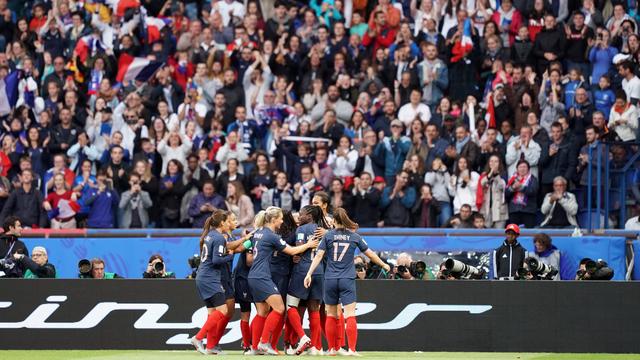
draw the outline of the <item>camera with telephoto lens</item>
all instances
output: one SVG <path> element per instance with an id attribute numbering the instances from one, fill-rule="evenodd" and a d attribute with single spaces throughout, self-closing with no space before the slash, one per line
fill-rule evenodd
<path id="1" fill-rule="evenodd" d="M 91 273 L 92 269 L 92 265 L 90 261 L 87 259 L 81 259 L 78 264 L 78 270 L 79 274 L 78 277 L 81 278 L 92 278 L 92 274 Z"/>
<path id="2" fill-rule="evenodd" d="M 585 269 L 581 269 L 577 271 L 577 280 L 611 280 L 614 275 L 614 270 L 608 266 L 606 262 L 602 260 L 595 261 L 591 259 L 585 259 L 584 262 Z"/>
<path id="3" fill-rule="evenodd" d="M 475 267 L 454 259 L 450 258 L 445 261 L 445 267 L 448 275 L 454 276 L 455 278 L 468 279 L 481 279 L 484 277 L 485 273 L 484 269 L 479 269 Z"/>
<path id="4" fill-rule="evenodd" d="M 518 269 L 516 279 L 525 280 L 553 280 L 556 275 L 558 274 L 558 270 L 551 266 L 543 263 L 537 259 L 533 257 L 527 257 L 524 261 L 526 266 Z"/>
<path id="5" fill-rule="evenodd" d="M 356 272 L 359 272 L 364 270 L 365 272 L 366 270 L 366 265 L 362 263 L 357 263 L 356 262 L 355 267 Z"/>
<path id="6" fill-rule="evenodd" d="M 164 271 L 165 267 L 164 263 L 161 261 L 159 261 L 155 263 L 153 267 L 155 273 L 161 273 Z"/>
<path id="7" fill-rule="evenodd" d="M 190 269 L 191 267 L 192 272 L 187 278 L 191 279 L 195 279 L 198 267 L 199 267 L 201 260 L 199 254 L 195 254 L 187 259 Z"/>

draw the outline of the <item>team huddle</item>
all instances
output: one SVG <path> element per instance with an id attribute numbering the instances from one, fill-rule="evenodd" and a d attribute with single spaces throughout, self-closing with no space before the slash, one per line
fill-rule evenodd
<path id="1" fill-rule="evenodd" d="M 355 231 L 358 227 L 341 207 L 334 210 L 332 218 L 327 212 L 328 198 L 317 192 L 310 205 L 303 207 L 297 216 L 277 207 L 270 207 L 256 214 L 252 233 L 245 229 L 243 236 L 237 239 L 231 235 L 237 226 L 235 214 L 218 209 L 207 219 L 200 239 L 201 261 L 196 277 L 197 290 L 207 307 L 208 317 L 202 328 L 191 340 L 196 350 L 204 354 L 221 354 L 219 343 L 238 302 L 241 311 L 240 320 L 244 355 L 279 355 L 277 347 L 284 328 L 284 345 L 286 355 L 300 355 L 304 353 L 311 355 L 346 355 L 357 356 L 356 292 L 354 258 L 357 249 L 386 271 L 391 270 Z M 308 311 L 310 334 L 306 334 L 302 326 L 304 311 Z M 257 312 L 250 323 L 251 306 L 254 302 Z M 241 254 L 232 272 L 231 266 L 235 254 Z M 323 351 L 322 334 L 328 345 L 327 352 Z M 344 349 L 346 339 L 348 343 L 348 350 Z M 203 342 L 206 337 L 206 348 Z"/>

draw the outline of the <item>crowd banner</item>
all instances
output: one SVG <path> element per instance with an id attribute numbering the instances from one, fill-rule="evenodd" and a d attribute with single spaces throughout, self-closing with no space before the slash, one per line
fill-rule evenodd
<path id="1" fill-rule="evenodd" d="M 640 296 L 640 282 L 469 281 L 414 281 L 366 280 L 357 282 L 358 304 L 359 351 L 438 351 L 640 353 L 640 343 L 637 338 L 640 313 L 637 309 L 637 300 Z M 187 339 L 195 334 L 206 318 L 206 310 L 197 295 L 194 280 L 33 280 L 3 279 L 3 287 L 11 290 L 0 292 L 0 349 L 162 349 L 181 350 L 192 349 Z M 233 350 L 240 349 L 239 311 L 237 311 L 221 341 L 222 349 Z M 308 330 L 308 322 L 305 318 L 304 327 Z"/>
<path id="2" fill-rule="evenodd" d="M 99 257 L 106 261 L 106 270 L 128 278 L 141 278 L 151 255 L 159 254 L 164 257 L 167 270 L 175 272 L 178 277 L 184 278 L 192 272 L 186 259 L 198 253 L 198 237 L 119 237 L 24 238 L 30 251 L 34 246 L 46 246 L 50 262 L 56 266 L 60 278 L 74 278 L 78 275 L 77 266 L 79 259 Z M 364 237 L 371 247 L 379 251 L 396 251 L 447 252 L 466 251 L 489 252 L 500 246 L 505 236 L 421 235 L 386 235 L 383 230 Z M 580 259 L 584 258 L 601 259 L 607 262 L 615 273 L 614 279 L 623 281 L 625 272 L 625 237 L 597 236 L 569 237 L 553 236 L 553 244 L 559 248 L 569 266 L 561 269 L 561 278 L 567 280 L 574 278 Z M 526 249 L 533 251 L 533 244 L 530 236 L 522 236 L 519 240 Z M 363 228 L 362 232 L 369 231 Z"/>

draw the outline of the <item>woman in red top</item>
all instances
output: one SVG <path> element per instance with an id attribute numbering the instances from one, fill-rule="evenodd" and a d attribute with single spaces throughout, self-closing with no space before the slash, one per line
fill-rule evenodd
<path id="1" fill-rule="evenodd" d="M 15 144 L 12 135 L 6 135 L 2 140 L 2 145 L 0 151 L 0 176 L 6 177 L 8 173 L 12 166 L 11 160 L 9 156 L 15 151 Z"/>
<path id="2" fill-rule="evenodd" d="M 77 199 L 76 193 L 68 189 L 63 175 L 59 173 L 54 176 L 54 186 L 51 192 L 49 192 L 43 204 L 44 209 L 49 212 L 50 216 L 55 215 L 51 220 L 51 229 L 73 229 L 77 228 L 75 217 L 75 211 L 73 206 Z"/>

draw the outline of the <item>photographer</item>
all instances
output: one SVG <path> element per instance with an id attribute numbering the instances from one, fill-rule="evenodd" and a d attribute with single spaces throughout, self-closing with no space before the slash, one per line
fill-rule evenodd
<path id="1" fill-rule="evenodd" d="M 517 239 L 520 234 L 519 226 L 515 224 L 510 224 L 505 228 L 506 238 L 502 245 L 493 252 L 493 265 L 494 277 L 495 279 L 508 280 L 515 278 L 518 270 L 523 267 L 526 250 L 518 243 Z"/>
<path id="2" fill-rule="evenodd" d="M 561 252 L 552 244 L 552 240 L 546 233 L 541 233 L 534 235 L 533 242 L 535 248 L 534 252 L 527 252 L 526 257 L 536 258 L 539 262 L 550 266 L 557 270 L 559 272 L 553 278 L 553 280 L 560 280 L 560 276 Z"/>
<path id="3" fill-rule="evenodd" d="M 148 192 L 142 190 L 140 176 L 136 173 L 131 173 L 129 176 L 130 189 L 122 194 L 119 202 L 120 216 L 120 227 L 125 229 L 132 228 L 147 228 L 149 221 L 149 214 L 147 210 L 149 208 L 153 205 L 152 201 Z"/>
<path id="4" fill-rule="evenodd" d="M 410 255 L 406 253 L 402 253 L 398 255 L 396 261 L 396 265 L 397 266 L 393 267 L 394 279 L 413 280 L 415 279 L 410 270 L 411 269 L 412 259 Z"/>
<path id="5" fill-rule="evenodd" d="M 578 271 L 576 273 L 576 280 L 611 280 L 614 275 L 614 271 L 610 268 L 606 262 L 601 260 L 595 261 L 589 258 L 583 258 L 580 262 Z"/>
<path id="6" fill-rule="evenodd" d="M 79 278 L 106 279 L 112 279 L 123 278 L 115 273 L 109 272 L 105 272 L 105 263 L 103 259 L 98 258 L 94 258 L 90 260 L 84 259 L 80 260 L 78 265 L 79 269 Z"/>
<path id="7" fill-rule="evenodd" d="M 354 267 L 355 265 L 357 279 L 362 280 L 366 279 L 367 273 L 367 265 L 364 259 L 361 255 L 358 255 L 354 257 Z"/>
<path id="8" fill-rule="evenodd" d="M 0 238 L 0 277 L 7 277 L 18 278 L 23 277 L 23 267 L 16 263 L 14 256 L 16 254 L 28 256 L 28 251 L 24 243 L 17 238 L 21 235 L 22 228 L 21 221 L 16 216 L 9 216 L 3 223 L 4 234 Z"/>
<path id="9" fill-rule="evenodd" d="M 143 278 L 147 279 L 148 278 L 159 278 L 163 279 L 170 278 L 175 279 L 176 277 L 173 272 L 166 271 L 166 267 L 162 256 L 158 254 L 155 254 L 150 257 L 146 271 L 143 274 Z"/>
<path id="10" fill-rule="evenodd" d="M 56 270 L 53 264 L 48 263 L 48 255 L 46 249 L 40 246 L 33 247 L 31 258 L 23 254 L 19 254 L 17 253 L 13 255 L 14 260 L 24 269 L 23 277 L 28 279 L 39 278 L 56 278 Z"/>

